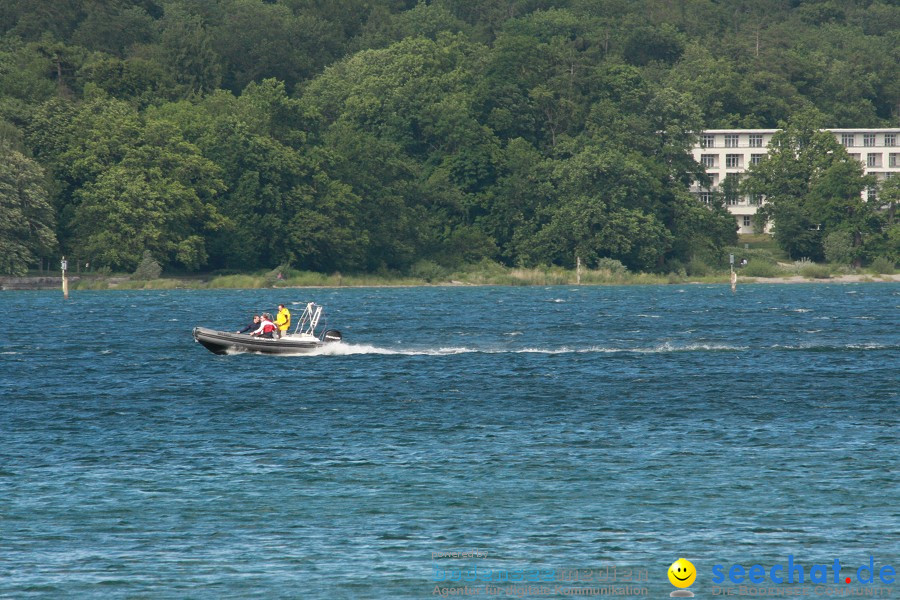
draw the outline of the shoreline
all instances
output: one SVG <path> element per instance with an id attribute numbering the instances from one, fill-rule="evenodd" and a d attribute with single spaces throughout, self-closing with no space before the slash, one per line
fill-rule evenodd
<path id="1" fill-rule="evenodd" d="M 574 281 L 527 281 L 523 280 L 502 282 L 490 281 L 470 282 L 454 280 L 436 282 L 414 281 L 399 283 L 350 282 L 336 285 L 327 283 L 296 285 L 288 283 L 277 285 L 253 285 L 249 286 L 209 285 L 214 279 L 207 280 L 172 278 L 164 278 L 146 281 L 132 281 L 127 276 L 95 277 L 73 276 L 68 279 L 72 291 L 99 290 L 154 290 L 177 289 L 295 289 L 312 288 L 329 289 L 354 288 L 465 287 L 501 286 L 505 287 L 588 286 L 669 285 L 729 285 L 728 275 L 701 278 L 688 278 L 676 280 L 663 276 L 624 278 L 617 280 L 584 282 L 579 284 Z M 737 285 L 768 284 L 816 284 L 895 283 L 900 282 L 900 274 L 844 274 L 823 278 L 810 278 L 799 275 L 779 277 L 738 277 Z M 58 290 L 61 286 L 61 277 L 45 276 L 29 277 L 0 277 L 0 291 L 29 291 Z M 80 286 L 82 282 L 88 283 L 85 287 Z"/>
<path id="2" fill-rule="evenodd" d="M 798 275 L 786 277 L 766 278 L 738 278 L 738 284 L 744 283 L 748 284 L 753 283 L 778 284 L 813 283 L 885 283 L 900 282 L 900 274 L 895 274 L 891 275 L 885 274 L 878 275 L 862 274 L 847 274 L 824 278 L 808 278 Z"/>

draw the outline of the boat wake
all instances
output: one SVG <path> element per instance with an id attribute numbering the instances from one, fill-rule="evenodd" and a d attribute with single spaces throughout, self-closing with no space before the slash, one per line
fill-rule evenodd
<path id="1" fill-rule="evenodd" d="M 448 356 L 466 354 L 536 354 L 553 355 L 576 354 L 650 354 L 708 352 L 742 352 L 751 350 L 750 346 L 705 343 L 680 345 L 666 342 L 655 346 L 622 348 L 618 347 L 590 346 L 581 348 L 565 346 L 554 348 L 530 347 L 519 348 L 481 347 L 395 348 L 378 347 L 374 345 L 343 343 L 326 344 L 315 349 L 293 354 L 285 354 L 281 356 L 342 356 L 365 355 L 428 356 Z M 767 347 L 777 351 L 818 352 L 844 352 L 900 350 L 900 345 L 888 345 L 873 343 L 839 345 L 786 345 L 776 344 Z M 226 354 L 242 354 L 246 351 L 228 350 Z"/>
<path id="2" fill-rule="evenodd" d="M 666 343 L 652 347 L 640 348 L 618 348 L 595 346 L 580 348 L 568 347 L 550 348 L 530 347 L 513 349 L 509 348 L 488 347 L 482 348 L 466 347 L 412 348 L 387 348 L 370 345 L 339 343 L 325 345 L 303 356 L 339 356 L 372 354 L 377 355 L 438 356 L 476 353 L 483 354 L 544 354 L 548 355 L 598 353 L 616 354 L 623 353 L 648 353 L 730 351 L 734 352 L 748 350 L 748 346 L 738 346 L 714 344 L 701 344 L 675 345 Z"/>

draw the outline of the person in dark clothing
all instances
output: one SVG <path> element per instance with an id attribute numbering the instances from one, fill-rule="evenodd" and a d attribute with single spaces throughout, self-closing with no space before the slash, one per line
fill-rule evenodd
<path id="1" fill-rule="evenodd" d="M 260 320 L 260 315 L 254 315 L 253 322 L 249 324 L 241 330 L 237 331 L 237 333 L 243 333 L 252 332 L 259 328 Z"/>
<path id="2" fill-rule="evenodd" d="M 254 331 L 249 334 L 252 336 L 257 336 L 272 339 L 278 339 L 278 329 L 269 313 L 263 313 L 259 323 L 259 327 Z"/>

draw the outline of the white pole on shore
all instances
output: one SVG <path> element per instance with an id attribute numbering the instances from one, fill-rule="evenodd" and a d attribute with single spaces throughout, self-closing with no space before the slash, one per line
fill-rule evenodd
<path id="1" fill-rule="evenodd" d="M 736 289 L 737 277 L 736 273 L 734 269 L 734 255 L 730 253 L 730 276 L 731 290 L 733 294 L 736 293 Z"/>
<path id="2" fill-rule="evenodd" d="M 581 284 L 581 264 L 580 257 L 576 255 L 576 284 L 579 285 Z"/>
<path id="3" fill-rule="evenodd" d="M 62 283 L 62 288 L 64 299 L 68 299 L 69 295 L 68 293 L 67 276 L 66 278 L 67 262 L 65 256 L 63 256 L 61 261 Z"/>

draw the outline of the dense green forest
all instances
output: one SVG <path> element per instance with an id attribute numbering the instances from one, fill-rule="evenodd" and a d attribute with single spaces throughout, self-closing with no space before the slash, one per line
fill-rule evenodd
<path id="1" fill-rule="evenodd" d="M 0 4 L 0 271 L 16 273 L 62 253 L 99 267 L 131 271 L 147 249 L 165 268 L 181 271 L 270 269 L 281 263 L 318 271 L 404 272 L 421 260 L 451 266 L 488 260 L 511 265 L 572 265 L 577 255 L 588 267 L 613 258 L 633 270 L 663 271 L 698 257 L 716 260 L 723 247 L 736 242 L 734 220 L 721 205 L 703 206 L 688 193 L 689 183 L 705 174 L 688 153 L 698 130 L 713 127 L 775 127 L 803 111 L 829 127 L 896 127 L 900 113 L 900 0 L 432 0 L 6 0 Z M 882 235 L 875 249 L 889 246 L 884 215 L 872 213 L 866 231 Z M 854 260 L 868 250 L 853 237 Z"/>

